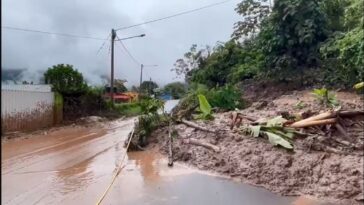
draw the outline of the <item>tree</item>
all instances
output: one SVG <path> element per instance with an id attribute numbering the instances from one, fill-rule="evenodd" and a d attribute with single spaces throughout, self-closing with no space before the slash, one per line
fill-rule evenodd
<path id="1" fill-rule="evenodd" d="M 181 76 L 185 77 L 185 81 L 188 82 L 190 77 L 188 74 L 194 69 L 201 67 L 204 64 L 204 60 L 209 56 L 211 52 L 211 48 L 208 46 L 204 46 L 206 47 L 198 50 L 196 44 L 193 44 L 191 47 L 189 52 L 185 53 L 183 58 L 177 59 L 174 65 L 174 68 L 170 71 L 175 71 L 177 75 L 177 77 L 181 77 Z"/>
<path id="2" fill-rule="evenodd" d="M 84 93 L 87 89 L 87 85 L 84 80 L 83 75 L 75 69 L 74 69 L 72 65 L 66 64 L 59 64 L 53 66 L 47 70 L 44 74 L 45 83 L 52 84 L 53 89 L 57 92 L 61 93 L 63 95 L 67 95 L 80 94 Z"/>
<path id="3" fill-rule="evenodd" d="M 190 81 L 206 85 L 211 88 L 217 86 L 221 86 L 227 83 L 232 80 L 235 81 L 242 79 L 248 78 L 252 78 L 257 71 L 259 66 L 257 62 L 257 58 L 261 58 L 261 54 L 255 50 L 253 45 L 249 45 L 246 40 L 243 44 L 233 40 L 231 40 L 225 43 L 218 43 L 213 49 L 209 56 L 204 59 L 204 63 L 199 65 L 199 67 L 195 69 L 190 71 L 187 75 L 189 76 Z"/>
<path id="4" fill-rule="evenodd" d="M 334 33 L 320 48 L 321 56 L 324 63 L 323 67 L 325 82 L 334 85 L 340 84 L 350 88 L 354 84 L 361 81 L 364 77 L 364 29 L 363 31 L 364 17 L 362 12 L 364 9 L 364 5 L 362 0 L 346 0 L 347 5 L 344 9 L 344 14 L 342 15 L 343 21 L 341 23 L 344 27 L 345 33 L 339 32 Z"/>
<path id="5" fill-rule="evenodd" d="M 170 93 L 173 98 L 176 99 L 180 99 L 186 92 L 186 85 L 184 83 L 180 82 L 172 82 L 174 83 L 170 83 L 164 86 L 164 92 L 169 93 Z"/>
<path id="6" fill-rule="evenodd" d="M 234 24 L 234 31 L 232 35 L 233 39 L 237 40 L 244 36 L 247 37 L 257 34 L 257 33 L 260 29 L 262 20 L 263 20 L 267 17 L 270 12 L 270 6 L 267 1 L 268 0 L 245 0 L 238 4 L 236 9 L 235 10 L 239 15 L 243 16 L 243 20 L 239 21 Z"/>
<path id="7" fill-rule="evenodd" d="M 320 9 L 322 10 L 325 15 L 327 20 L 328 28 L 331 32 L 343 31 L 345 30 L 344 26 L 345 15 L 344 17 L 346 7 L 349 5 L 349 0 L 319 0 Z"/>
<path id="8" fill-rule="evenodd" d="M 154 89 L 158 88 L 160 86 L 156 85 L 158 84 L 152 81 L 143 81 L 140 87 L 140 90 L 141 92 L 149 94 L 149 95 L 154 94 Z"/>
<path id="9" fill-rule="evenodd" d="M 126 81 L 127 80 L 115 79 L 114 82 L 114 87 L 116 88 L 117 92 L 126 92 L 127 90 L 127 89 L 124 84 Z"/>
<path id="10" fill-rule="evenodd" d="M 261 31 L 258 37 L 265 59 L 265 66 L 267 73 L 280 79 L 286 79 L 293 75 L 291 74 L 301 73 L 301 77 L 304 68 L 316 66 L 319 60 L 318 49 L 319 43 L 323 42 L 327 37 L 327 24 L 325 15 L 320 9 L 317 0 L 280 0 L 275 2 L 271 15 L 262 22 Z"/>

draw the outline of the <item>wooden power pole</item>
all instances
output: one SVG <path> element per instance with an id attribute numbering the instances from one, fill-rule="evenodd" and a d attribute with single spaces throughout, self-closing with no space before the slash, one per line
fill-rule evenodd
<path id="1" fill-rule="evenodd" d="M 116 33 L 114 29 L 112 29 L 111 32 L 111 80 L 110 85 L 111 91 L 110 89 L 111 102 L 113 108 L 114 106 L 114 44 L 116 36 Z"/>

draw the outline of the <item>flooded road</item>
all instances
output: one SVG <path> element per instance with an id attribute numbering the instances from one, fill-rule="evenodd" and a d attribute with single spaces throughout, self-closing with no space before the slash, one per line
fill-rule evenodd
<path id="1" fill-rule="evenodd" d="M 123 145 L 128 133 L 132 130 L 134 119 L 116 121 L 103 128 L 96 127 L 64 128 L 50 132 L 44 135 L 30 137 L 26 139 L 13 139 L 2 143 L 2 204 L 95 204 L 109 185 L 113 175 L 125 152 Z M 146 204 L 150 205 L 169 204 L 237 204 L 258 205 L 265 204 L 274 205 L 311 204 L 307 203 L 297 204 L 293 198 L 283 197 L 273 194 L 263 189 L 243 184 L 222 178 L 205 174 L 178 164 L 171 168 L 167 167 L 167 161 L 154 150 L 142 152 L 129 152 L 124 163 L 124 167 L 117 179 L 101 204 Z"/>

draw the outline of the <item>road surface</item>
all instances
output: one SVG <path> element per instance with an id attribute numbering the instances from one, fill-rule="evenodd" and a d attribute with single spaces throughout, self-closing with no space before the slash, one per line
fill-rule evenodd
<path id="1" fill-rule="evenodd" d="M 38 136 L 33 136 L 26 139 L 13 139 L 2 143 L 2 204 L 16 205 L 25 204 L 95 204 L 110 183 L 113 175 L 120 162 L 125 151 L 122 144 L 133 127 L 133 119 L 113 121 L 106 126 L 78 127 L 70 127 L 53 130 Z M 154 150 L 142 152 L 129 152 L 124 164 L 126 165 L 101 204 L 129 205 L 142 204 L 158 205 L 163 204 L 230 204 L 263 205 L 261 204 L 279 205 L 292 204 L 293 198 L 281 197 L 262 189 L 218 177 L 205 174 L 178 164 L 171 168 L 167 168 L 167 161 Z"/>

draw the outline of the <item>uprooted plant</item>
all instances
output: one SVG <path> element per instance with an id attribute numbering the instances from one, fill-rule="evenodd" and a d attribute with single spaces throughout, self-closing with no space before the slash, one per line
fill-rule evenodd
<path id="1" fill-rule="evenodd" d="M 278 116 L 263 123 L 256 125 L 243 126 L 243 132 L 247 133 L 254 137 L 264 137 L 268 138 L 269 142 L 274 145 L 279 145 L 287 149 L 293 149 L 293 143 L 292 145 L 293 137 L 297 134 L 301 134 L 296 131 L 296 130 L 292 128 L 284 127 L 284 123 L 288 121 L 281 116 Z"/>
<path id="2" fill-rule="evenodd" d="M 251 122 L 246 124 L 241 129 L 245 134 L 249 134 L 254 137 L 261 137 L 268 138 L 269 142 L 275 145 L 279 145 L 287 149 L 293 149 L 293 141 L 295 136 L 301 136 L 312 135 L 317 136 L 317 133 L 323 133 L 324 135 L 331 134 L 333 130 L 337 130 L 341 137 L 336 137 L 332 140 L 338 143 L 356 149 L 359 145 L 352 144 L 340 138 L 347 138 L 348 134 L 345 127 L 350 119 L 354 119 L 358 116 L 364 116 L 364 112 L 356 110 L 352 111 L 341 111 L 339 107 L 334 110 L 330 110 L 313 116 L 303 118 L 298 118 L 301 120 L 288 120 L 281 116 L 276 117 L 268 120 L 262 119 L 257 120 L 236 112 L 231 115 L 232 122 L 229 128 L 240 127 L 243 117 Z M 295 129 L 301 129 L 304 128 L 305 133 L 299 132 Z M 351 122 L 348 126 L 357 125 Z M 325 128 L 325 132 L 320 130 Z M 313 128 L 314 133 L 310 132 Z"/>
<path id="3" fill-rule="evenodd" d="M 147 145 L 147 138 L 149 137 L 153 130 L 154 130 L 162 124 L 162 123 L 167 122 L 168 118 L 166 115 L 157 113 L 159 110 L 163 109 L 164 105 L 163 101 L 157 99 L 149 98 L 145 99 L 141 102 L 140 102 L 142 113 L 138 118 L 138 121 L 136 122 L 135 129 L 133 136 L 129 136 L 129 137 L 133 137 L 131 144 L 130 149 L 138 150 L 143 149 L 143 147 Z"/>

